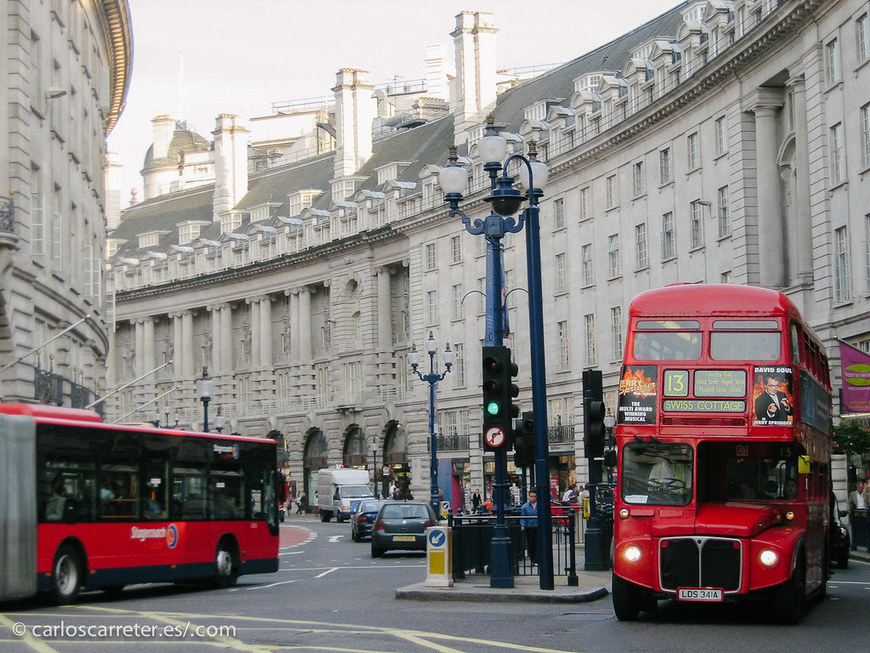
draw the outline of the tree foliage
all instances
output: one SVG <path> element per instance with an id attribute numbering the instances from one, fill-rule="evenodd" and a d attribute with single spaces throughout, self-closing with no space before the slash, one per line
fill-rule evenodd
<path id="1" fill-rule="evenodd" d="M 862 455 L 870 451 L 870 429 L 860 425 L 852 421 L 843 421 L 834 428 L 834 453 L 851 455 L 853 454 Z"/>

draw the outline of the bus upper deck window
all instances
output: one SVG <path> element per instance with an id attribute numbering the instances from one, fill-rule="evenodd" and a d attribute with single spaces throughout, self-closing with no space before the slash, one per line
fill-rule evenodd
<path id="1" fill-rule="evenodd" d="M 701 356 L 702 343 L 699 322 L 695 320 L 641 320 L 636 323 L 633 348 L 633 355 L 636 360 L 698 360 Z"/>
<path id="2" fill-rule="evenodd" d="M 779 360 L 781 353 L 781 334 L 778 329 L 778 324 L 773 320 L 716 320 L 713 324 L 710 345 L 710 355 L 713 360 L 741 360 L 770 361 Z"/>

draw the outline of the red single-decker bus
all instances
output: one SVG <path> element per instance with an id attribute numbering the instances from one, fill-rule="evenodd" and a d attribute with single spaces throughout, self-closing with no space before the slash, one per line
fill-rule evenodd
<path id="1" fill-rule="evenodd" d="M 81 589 L 119 590 L 128 584 L 208 579 L 220 586 L 233 585 L 240 574 L 277 572 L 278 566 L 278 508 L 283 480 L 277 471 L 275 440 L 103 423 L 99 415 L 85 410 L 24 404 L 0 404 L 0 486 L 4 487 L 0 524 L 2 578 L 0 599 L 17 599 L 45 591 L 58 603 L 73 603 Z"/>

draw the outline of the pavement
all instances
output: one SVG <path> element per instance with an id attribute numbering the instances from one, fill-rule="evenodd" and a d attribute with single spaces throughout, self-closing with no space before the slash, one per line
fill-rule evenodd
<path id="1" fill-rule="evenodd" d="M 428 601 L 517 602 L 581 603 L 601 599 L 610 593 L 611 571 L 591 571 L 577 570 L 577 586 L 568 585 L 568 578 L 564 576 L 554 576 L 554 589 L 540 589 L 540 576 L 517 576 L 513 578 L 514 588 L 490 588 L 490 576 L 478 575 L 468 576 L 464 579 L 455 580 L 452 587 L 432 587 L 423 582 L 396 589 L 395 595 L 397 599 L 424 600 Z M 582 564 L 582 550 L 578 550 L 578 565 Z"/>

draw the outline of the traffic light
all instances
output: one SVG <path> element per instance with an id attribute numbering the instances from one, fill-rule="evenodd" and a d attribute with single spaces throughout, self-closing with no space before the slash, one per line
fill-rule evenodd
<path id="1" fill-rule="evenodd" d="M 584 399 L 584 435 L 585 453 L 587 458 L 596 458 L 604 456 L 605 438 L 606 429 L 604 424 L 605 406 L 603 401 L 602 380 L 602 372 L 595 370 L 584 370 L 583 375 Z"/>
<path id="2" fill-rule="evenodd" d="M 511 399 L 518 395 L 518 389 L 511 379 L 517 372 L 517 368 L 510 358 L 510 349 L 504 346 L 484 346 L 483 351 L 483 373 L 482 377 L 483 399 L 483 417 L 484 447 L 488 450 L 500 450 L 504 447 L 510 448 L 510 442 L 512 438 L 511 417 L 514 410 Z"/>
<path id="3" fill-rule="evenodd" d="M 523 412 L 522 419 L 516 421 L 514 436 L 514 445 L 515 455 L 514 459 L 516 467 L 525 468 L 534 465 L 535 460 L 534 431 L 534 412 Z"/>

